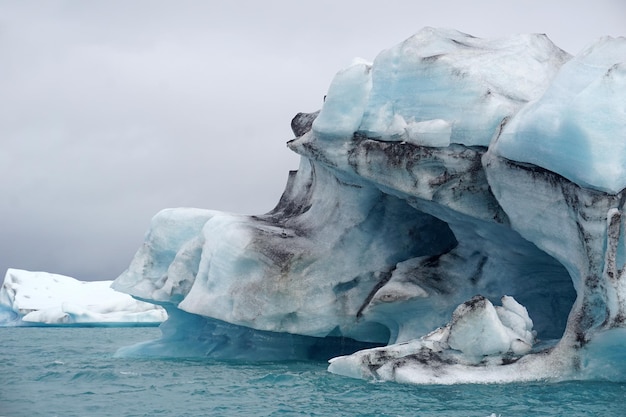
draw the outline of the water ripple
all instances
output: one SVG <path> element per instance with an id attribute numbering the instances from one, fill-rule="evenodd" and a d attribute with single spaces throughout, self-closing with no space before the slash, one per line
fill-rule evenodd
<path id="1" fill-rule="evenodd" d="M 156 329 L 44 329 L 12 329 L 2 328 L 0 334 L 4 344 L 0 363 L 0 415 L 43 417 L 58 415 L 67 416 L 239 416 L 384 416 L 509 417 L 534 415 L 551 416 L 623 415 L 622 403 L 626 393 L 626 384 L 595 382 L 542 383 L 498 385 L 412 386 L 389 383 L 374 383 L 346 378 L 326 372 L 326 364 L 321 362 L 251 363 L 198 360 L 149 360 L 114 358 L 113 354 L 119 346 L 155 338 Z"/>

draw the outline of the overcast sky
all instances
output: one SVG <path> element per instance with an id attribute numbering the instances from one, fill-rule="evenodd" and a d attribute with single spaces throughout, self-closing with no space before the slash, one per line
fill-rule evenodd
<path id="1" fill-rule="evenodd" d="M 454 28 L 479 37 L 499 37 L 517 33 L 544 32 L 560 47 L 573 54 L 602 35 L 626 36 L 626 0 L 428 1 L 388 0 L 246 1 L 14 1 L 0 0 L 0 280 L 8 267 L 61 273 L 85 280 L 115 279 L 127 266 L 143 239 L 152 216 L 162 208 L 188 206 L 251 214 L 268 212 L 278 200 L 290 169 L 297 169 L 299 158 L 284 146 L 291 137 L 290 120 L 297 112 L 317 110 L 334 74 L 358 56 L 372 61 L 379 51 L 397 44 L 425 26 Z"/>

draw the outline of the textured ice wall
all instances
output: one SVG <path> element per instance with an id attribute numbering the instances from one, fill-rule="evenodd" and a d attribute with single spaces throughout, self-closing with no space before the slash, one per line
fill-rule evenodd
<path id="1" fill-rule="evenodd" d="M 625 305 L 624 261 L 625 257 L 623 209 L 625 197 L 623 140 L 626 133 L 625 88 L 621 71 L 624 64 L 626 39 L 604 38 L 561 67 L 545 94 L 526 105 L 513 118 L 504 118 L 481 161 L 491 192 L 506 215 L 509 227 L 565 267 L 577 292 L 577 298 L 571 310 L 563 337 L 554 348 L 540 347 L 528 355 L 503 354 L 495 355 L 486 349 L 480 367 L 470 362 L 468 355 L 454 356 L 459 348 L 439 341 L 434 346 L 429 336 L 418 339 L 411 344 L 360 352 L 352 356 L 333 360 L 330 370 L 352 376 L 420 383 L 488 382 L 530 380 L 545 378 L 606 378 L 622 380 L 626 377 L 620 364 L 624 359 L 624 313 Z M 474 348 L 480 350 L 481 340 L 477 340 Z M 477 325 L 474 332 L 481 333 L 481 327 Z"/>
<path id="2" fill-rule="evenodd" d="M 127 271 L 115 281 L 115 288 L 188 314 L 172 314 L 161 340 L 138 347 L 132 354 L 176 351 L 171 346 L 207 345 L 226 339 L 219 349 L 203 348 L 196 352 L 209 356 L 255 357 L 265 340 L 273 358 L 280 357 L 282 345 L 284 358 L 313 357 L 315 349 L 356 341 L 393 345 L 334 360 L 331 370 L 354 376 L 414 382 L 481 382 L 599 375 L 595 353 L 620 344 L 624 317 L 623 263 L 624 259 L 623 190 L 612 191 L 623 180 L 620 142 L 626 127 L 619 97 L 625 97 L 621 75 L 624 39 L 604 40 L 573 59 L 542 35 L 524 35 L 501 40 L 482 40 L 455 31 L 426 29 L 399 45 L 381 53 L 371 64 L 360 60 L 336 75 L 320 113 L 298 115 L 291 123 L 296 136 L 287 146 L 302 156 L 300 170 L 291 173 L 285 193 L 276 208 L 266 215 L 246 216 L 191 209 L 166 210 L 155 216 L 145 242 Z M 467 321 L 466 334 L 488 327 L 497 338 L 476 339 L 476 345 L 459 343 L 460 338 L 441 335 Z M 566 177 L 560 154 L 581 158 L 581 148 L 591 150 L 574 177 Z M 608 97 L 613 104 L 607 124 L 593 117 L 600 100 Z M 290 349 L 300 343 L 286 334 L 326 340 L 305 350 Z M 589 107 L 591 116 L 578 118 L 575 133 L 561 122 Z M 593 150 L 597 142 L 602 150 L 615 143 L 616 156 L 596 159 Z M 586 73 L 587 66 L 601 62 L 605 69 L 600 81 Z M 515 298 L 501 315 L 494 306 L 504 294 Z M 532 319 L 533 338 L 526 337 L 526 315 Z M 605 179 L 614 174 L 618 178 L 607 188 Z M 536 162 L 524 159 L 527 154 L 536 155 Z M 388 372 L 371 372 L 383 366 Z"/>
<path id="3" fill-rule="evenodd" d="M 626 142 L 624 138 L 624 128 L 626 117 L 626 101 L 623 94 L 626 89 L 626 43 L 623 38 L 606 37 L 591 45 L 565 64 L 540 99 L 524 107 L 504 128 L 497 141 L 492 147 L 493 151 L 504 158 L 545 168 L 564 177 L 581 186 L 616 194 L 626 188 Z"/>
<path id="4" fill-rule="evenodd" d="M 538 98 L 546 89 L 559 66 L 568 58 L 567 54 L 553 45 L 545 35 L 521 35 L 494 40 L 476 38 L 453 30 L 426 28 L 400 44 L 380 53 L 371 65 L 360 61 L 339 72 L 331 84 L 322 111 L 312 127 L 317 136 L 346 137 L 358 132 L 368 137 L 386 140 L 405 141 L 426 146 L 446 146 L 451 143 L 488 146 L 496 129 L 504 118 L 512 116 L 528 101 Z"/>

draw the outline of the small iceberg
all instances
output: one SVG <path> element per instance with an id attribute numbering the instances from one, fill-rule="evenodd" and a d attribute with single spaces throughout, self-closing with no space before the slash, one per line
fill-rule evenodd
<path id="1" fill-rule="evenodd" d="M 113 290 L 110 286 L 113 281 L 96 281 L 90 282 L 82 281 L 66 276 L 45 272 L 37 272 L 15 269 L 8 269 L 0 291 L 0 326 L 155 326 L 167 319 L 167 314 L 163 308 L 157 305 L 137 300 L 129 295 Z"/>

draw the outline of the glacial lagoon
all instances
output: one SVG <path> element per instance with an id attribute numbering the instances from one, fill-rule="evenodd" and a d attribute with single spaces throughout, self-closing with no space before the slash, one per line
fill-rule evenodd
<path id="1" fill-rule="evenodd" d="M 113 357 L 119 347 L 159 337 L 159 328 L 50 328 L 14 327 L 0 329 L 2 352 L 0 356 L 0 415 L 10 417 L 90 416 L 94 417 L 115 416 L 164 416 L 422 416 L 470 417 L 559 416 L 622 415 L 626 383 L 587 381 L 555 383 L 539 382 L 520 384 L 424 385 L 371 382 L 329 374 L 325 361 L 257 362 L 171 359 L 129 359 Z"/>

